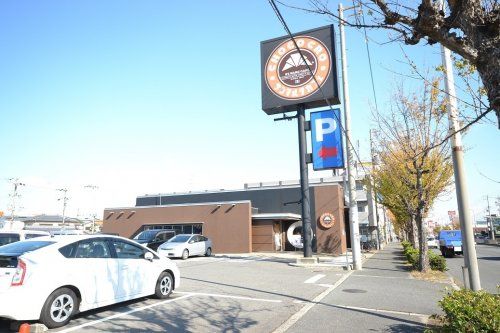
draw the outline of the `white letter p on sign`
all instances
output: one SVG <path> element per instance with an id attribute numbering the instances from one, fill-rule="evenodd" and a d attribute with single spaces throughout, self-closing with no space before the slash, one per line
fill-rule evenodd
<path id="1" fill-rule="evenodd" d="M 333 118 L 320 118 L 322 119 L 317 119 L 315 120 L 316 124 L 316 141 L 318 142 L 322 142 L 324 138 L 324 135 L 329 134 L 335 131 L 337 127 L 337 123 L 336 122 Z M 326 126 L 325 127 L 322 125 L 326 124 Z"/>

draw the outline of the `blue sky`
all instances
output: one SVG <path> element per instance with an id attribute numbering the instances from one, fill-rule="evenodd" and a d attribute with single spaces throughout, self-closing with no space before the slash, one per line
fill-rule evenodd
<path id="1" fill-rule="evenodd" d="M 82 215 L 108 207 L 134 205 L 137 194 L 242 187 L 244 183 L 295 179 L 299 178 L 296 124 L 292 122 L 275 122 L 260 109 L 260 41 L 284 35 L 283 29 L 266 1 L 21 1 L 0 1 L 0 112 L 1 118 L 0 145 L 2 160 L 0 164 L 0 210 L 8 211 L 10 187 L 7 178 L 18 177 L 26 184 L 21 190 L 21 213 L 59 213 L 62 209 L 55 188 L 69 188 L 69 214 Z M 497 143 L 500 134 L 493 124 L 476 125 L 464 139 L 471 204 L 477 216 L 484 213 L 485 195 L 500 196 L 500 185 L 482 176 L 478 172 L 498 180 L 499 151 Z M 361 157 L 368 158 L 368 131 L 370 127 L 370 106 L 373 102 L 363 35 L 358 30 L 346 29 L 348 70 L 351 100 L 353 135 L 360 143 Z M 402 78 L 394 72 L 409 72 L 398 43 L 379 45 L 370 43 L 379 109 L 388 108 L 393 89 Z M 330 24 L 328 19 L 282 8 L 282 12 L 293 32 Z M 402 47 L 419 65 L 434 66 L 441 60 L 437 46 Z M 452 195 L 443 197 L 436 205 L 435 215 L 442 218 L 457 206 Z M 387 41 L 387 32 L 374 32 L 369 35 L 376 41 Z M 94 193 L 83 188 L 89 184 L 100 186 Z M 314 174 L 310 168 L 310 177 L 327 176 L 325 172 Z M 417 85 L 406 78 L 405 86 Z"/>

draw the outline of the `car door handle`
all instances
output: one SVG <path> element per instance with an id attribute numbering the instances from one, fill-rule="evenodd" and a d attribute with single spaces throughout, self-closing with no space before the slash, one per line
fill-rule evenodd
<path id="1" fill-rule="evenodd" d="M 126 270 L 130 267 L 127 265 L 122 265 L 121 268 L 121 270 Z"/>

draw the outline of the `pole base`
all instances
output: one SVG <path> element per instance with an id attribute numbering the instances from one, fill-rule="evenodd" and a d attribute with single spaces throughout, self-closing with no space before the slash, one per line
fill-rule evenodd
<path id="1" fill-rule="evenodd" d="M 296 259 L 296 264 L 301 265 L 315 265 L 319 263 L 319 259 L 316 257 L 302 257 Z"/>

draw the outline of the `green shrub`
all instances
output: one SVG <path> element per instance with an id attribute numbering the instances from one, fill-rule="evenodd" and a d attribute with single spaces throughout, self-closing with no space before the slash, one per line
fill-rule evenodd
<path id="1" fill-rule="evenodd" d="M 446 262 L 445 258 L 429 250 L 428 253 L 429 259 L 429 263 L 432 270 L 436 270 L 441 271 L 443 272 L 447 270 Z"/>
<path id="2" fill-rule="evenodd" d="M 475 292 L 469 290 L 461 289 L 450 293 L 443 298 L 439 303 L 445 314 L 444 319 L 445 323 L 441 331 L 448 332 L 500 332 L 500 295 L 491 294 L 484 291 Z"/>
<path id="3" fill-rule="evenodd" d="M 410 243 L 406 242 L 410 245 L 403 245 L 403 252 L 407 259 L 408 263 L 412 265 L 413 269 L 418 269 L 419 259 L 419 250 L 413 248 Z M 447 270 L 446 260 L 429 249 L 428 253 L 429 263 L 432 270 L 436 270 L 443 271 Z"/>
<path id="4" fill-rule="evenodd" d="M 404 250 L 407 250 L 405 249 L 412 246 L 410 242 L 406 241 L 402 241 L 404 242 L 401 242 L 401 246 L 402 245 Z"/>
<path id="5" fill-rule="evenodd" d="M 418 250 L 413 248 L 414 247 L 410 247 L 405 251 L 405 255 L 406 257 L 408 262 L 413 265 L 418 264 L 419 256 L 419 252 Z"/>

